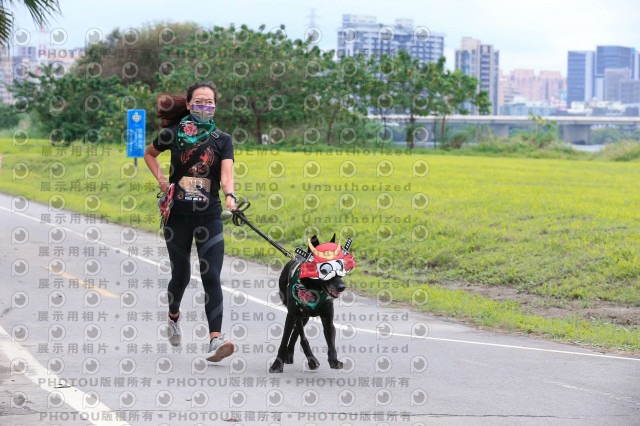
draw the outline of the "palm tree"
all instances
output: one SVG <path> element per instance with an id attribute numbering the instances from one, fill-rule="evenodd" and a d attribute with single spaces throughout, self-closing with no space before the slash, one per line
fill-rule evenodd
<path id="1" fill-rule="evenodd" d="M 14 24 L 14 17 L 13 12 L 8 9 L 15 4 L 22 4 L 26 7 L 37 27 L 47 23 L 49 17 L 56 13 L 60 13 L 59 0 L 0 0 L 0 46 L 7 46 Z"/>

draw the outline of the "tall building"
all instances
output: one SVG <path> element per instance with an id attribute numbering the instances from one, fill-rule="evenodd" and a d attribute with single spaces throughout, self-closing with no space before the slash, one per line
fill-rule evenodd
<path id="1" fill-rule="evenodd" d="M 635 71 L 637 54 L 634 48 L 619 46 L 597 46 L 596 51 L 596 70 L 594 78 L 595 96 L 597 100 L 609 100 L 608 97 L 618 88 L 614 89 L 610 83 L 607 91 L 606 78 L 606 71 L 610 69 L 628 69 L 631 75 L 631 79 L 638 79 L 638 75 Z"/>
<path id="2" fill-rule="evenodd" d="M 620 101 L 624 104 L 640 104 L 640 80 L 620 80 Z"/>
<path id="3" fill-rule="evenodd" d="M 31 46 L 21 46 L 16 49 L 15 55 L 11 55 L 9 50 L 5 47 L 0 49 L 0 98 L 3 103 L 14 103 L 13 95 L 7 90 L 7 86 L 13 85 L 14 81 L 22 82 L 27 77 L 29 72 L 35 70 L 35 64 L 36 50 Z"/>
<path id="4" fill-rule="evenodd" d="M 519 96 L 520 94 L 518 90 L 511 82 L 508 75 L 503 74 L 502 70 L 499 70 L 498 100 L 499 105 L 503 105 L 508 104 L 513 102 L 515 98 Z"/>
<path id="5" fill-rule="evenodd" d="M 509 86 L 511 87 L 514 95 L 518 97 L 523 97 L 530 101 L 537 100 L 537 93 L 536 76 L 534 71 L 530 69 L 514 69 L 505 76 Z"/>
<path id="6" fill-rule="evenodd" d="M 338 46 L 337 53 L 338 57 L 349 56 L 354 56 L 361 52 L 367 55 L 375 54 L 379 56 L 385 53 L 392 57 L 401 49 L 406 50 L 413 57 L 425 62 L 437 62 L 444 53 L 444 34 L 434 33 L 424 26 L 414 26 L 412 19 L 396 19 L 394 26 L 376 22 L 376 16 L 365 15 L 343 14 L 342 26 L 338 31 Z"/>
<path id="7" fill-rule="evenodd" d="M 0 47 L 0 102 L 5 103 L 13 103 L 13 98 L 11 94 L 7 89 L 7 84 L 11 84 L 13 80 L 13 69 L 11 57 L 9 56 L 8 49 L 4 47 Z"/>
<path id="8" fill-rule="evenodd" d="M 604 72 L 604 101 L 621 101 L 621 91 L 620 82 L 623 80 L 631 80 L 631 69 L 627 68 L 615 69 L 617 68 L 607 68 Z"/>
<path id="9" fill-rule="evenodd" d="M 38 74 L 40 71 L 38 67 L 50 64 L 56 64 L 54 75 L 59 77 L 70 70 L 74 65 L 84 54 L 84 48 L 66 49 L 50 49 L 37 52 L 36 46 L 18 46 L 14 51 L 14 55 L 10 55 L 8 48 L 0 47 L 0 101 L 6 103 L 13 103 L 14 99 L 5 86 L 13 85 L 14 81 L 22 82 L 28 77 L 28 73 L 31 72 Z"/>
<path id="10" fill-rule="evenodd" d="M 464 37 L 461 42 L 461 48 L 455 50 L 455 68 L 460 70 L 468 75 L 474 76 L 479 80 L 480 84 L 479 90 L 483 90 L 487 91 L 489 100 L 492 104 L 491 109 L 491 114 L 498 114 L 499 109 L 498 98 L 499 64 L 499 51 L 494 49 L 493 45 L 482 44 L 480 40 L 476 40 L 468 37 Z M 470 109 L 471 113 L 477 113 L 475 107 L 471 106 Z"/>
<path id="11" fill-rule="evenodd" d="M 619 46 L 597 46 L 596 53 L 596 78 L 604 77 L 606 69 L 624 69 L 626 68 L 630 70 L 632 79 L 638 79 L 637 73 L 634 74 L 637 55 L 634 48 Z"/>
<path id="12" fill-rule="evenodd" d="M 564 98 L 566 90 L 566 79 L 562 77 L 561 73 L 557 71 L 541 71 L 538 75 L 532 70 L 528 69 L 516 69 L 505 75 L 500 73 L 501 77 L 499 91 L 500 95 L 498 100 L 500 105 L 511 103 L 515 97 L 529 101 L 546 103 L 553 106 L 564 106 Z"/>
<path id="13" fill-rule="evenodd" d="M 563 77 L 559 71 L 540 71 L 539 75 L 537 79 L 538 83 L 537 90 L 537 100 L 546 101 L 552 104 L 556 101 L 562 101 L 566 100 L 566 78 Z"/>
<path id="14" fill-rule="evenodd" d="M 36 61 L 37 57 L 37 51 L 35 46 L 18 46 L 17 45 L 15 54 L 12 56 L 18 57 L 22 57 L 34 62 Z"/>
<path id="15" fill-rule="evenodd" d="M 567 106 L 570 107 L 572 102 L 584 102 L 592 100 L 595 94 L 594 87 L 594 81 L 596 61 L 596 52 L 592 51 L 568 51 L 567 82 Z"/>
<path id="16" fill-rule="evenodd" d="M 620 46 L 597 46 L 595 51 L 568 51 L 567 100 L 569 106 L 571 102 L 606 101 L 620 101 L 624 98 L 621 88 L 621 81 L 640 79 L 640 53 L 635 48 Z"/>

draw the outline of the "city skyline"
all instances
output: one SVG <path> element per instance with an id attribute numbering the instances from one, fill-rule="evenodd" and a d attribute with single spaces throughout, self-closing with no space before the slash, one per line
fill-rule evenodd
<path id="1" fill-rule="evenodd" d="M 302 38 L 312 21 L 322 34 L 318 46 L 326 50 L 338 48 L 337 31 L 341 24 L 343 14 L 361 14 L 375 16 L 379 23 L 392 26 L 397 19 L 411 18 L 415 26 L 428 27 L 432 32 L 445 34 L 444 53 L 450 70 L 454 67 L 455 51 L 463 37 L 471 37 L 492 45 L 501 52 L 500 69 L 507 72 L 517 69 L 531 69 L 535 71 L 560 71 L 566 78 L 567 68 L 567 54 L 569 50 L 590 50 L 596 45 L 640 46 L 640 37 L 633 27 L 640 17 L 640 12 L 630 1 L 614 0 L 607 2 L 604 9 L 599 1 L 565 1 L 560 4 L 545 0 L 516 2 L 496 0 L 489 3 L 477 1 L 423 2 L 417 10 L 414 2 L 403 0 L 395 1 L 391 12 L 387 3 L 380 2 L 374 3 L 357 0 L 345 4 L 334 0 L 320 1 L 313 0 L 302 4 L 288 0 L 274 0 L 267 5 L 256 0 L 238 0 L 231 6 L 213 8 L 209 2 L 190 2 L 191 7 L 178 7 L 167 1 L 141 1 L 133 3 L 120 0 L 111 1 L 101 9 L 98 1 L 60 0 L 62 15 L 51 19 L 49 29 L 62 28 L 67 32 L 65 44 L 51 46 L 47 39 L 47 47 L 75 48 L 84 45 L 86 32 L 96 28 L 106 35 L 117 27 L 124 29 L 158 21 L 182 22 L 193 21 L 205 27 L 246 24 L 255 30 L 263 23 L 267 30 L 281 24 L 285 25 L 289 38 Z M 25 27 L 31 34 L 31 45 L 39 45 L 40 37 L 27 12 L 22 8 L 15 8 L 15 30 Z M 99 22 L 86 18 L 95 15 L 97 10 L 101 13 Z M 216 18 L 200 18 L 207 15 L 206 9 Z"/>

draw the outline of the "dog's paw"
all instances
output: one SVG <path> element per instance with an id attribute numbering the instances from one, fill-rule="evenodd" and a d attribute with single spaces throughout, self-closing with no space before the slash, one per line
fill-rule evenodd
<path id="1" fill-rule="evenodd" d="M 310 370 L 315 370 L 319 368 L 320 364 L 318 360 L 313 356 L 309 357 L 307 359 L 308 366 Z"/>
<path id="2" fill-rule="evenodd" d="M 281 359 L 279 358 L 277 358 L 273 363 L 269 370 L 270 373 L 282 373 L 283 371 L 283 363 Z"/>
<path id="3" fill-rule="evenodd" d="M 329 364 L 332 369 L 342 369 L 343 367 L 343 363 L 337 360 L 329 360 Z"/>
<path id="4" fill-rule="evenodd" d="M 294 354 L 292 353 L 287 353 L 285 356 L 284 363 L 287 364 L 293 364 L 294 360 Z"/>

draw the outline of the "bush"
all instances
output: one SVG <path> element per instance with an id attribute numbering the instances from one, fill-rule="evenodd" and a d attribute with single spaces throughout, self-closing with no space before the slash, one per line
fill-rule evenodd
<path id="1" fill-rule="evenodd" d="M 536 148 L 547 148 L 554 143 L 558 141 L 558 129 L 557 122 L 550 120 L 543 119 L 541 116 L 533 114 L 529 111 L 530 120 L 537 124 L 535 131 L 524 131 L 520 136 L 523 141 Z"/>
<path id="2" fill-rule="evenodd" d="M 625 140 L 622 141 L 606 145 L 604 149 L 594 155 L 595 158 L 599 158 L 611 161 L 632 161 L 640 159 L 640 142 L 632 140 Z"/>

